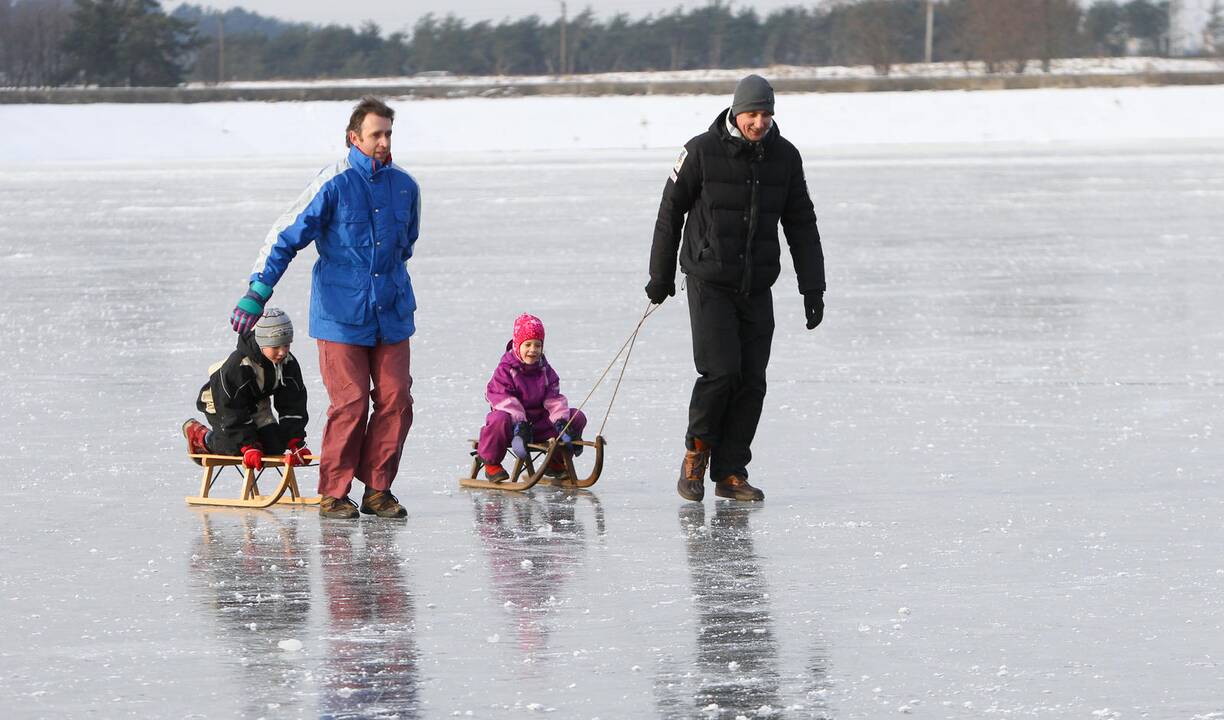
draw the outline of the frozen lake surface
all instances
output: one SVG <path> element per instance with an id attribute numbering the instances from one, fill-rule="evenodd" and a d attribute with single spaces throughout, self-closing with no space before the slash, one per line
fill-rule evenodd
<path id="1" fill-rule="evenodd" d="M 0 539 L 9 550 L 0 579 L 0 696 L 6 717 L 740 718 L 1224 718 L 1224 456 L 1216 430 L 1224 385 L 1224 143 L 1165 143 L 804 153 L 830 271 L 825 325 L 808 333 L 789 269 L 774 288 L 778 319 L 768 397 L 751 471 L 768 496 L 764 505 L 683 502 L 674 491 L 693 376 L 683 297 L 670 300 L 646 323 L 608 426 L 608 469 L 590 493 L 541 489 L 519 497 L 458 489 L 471 438 L 487 412 L 481 394 L 519 312 L 540 314 L 548 329 L 548 353 L 576 405 L 643 312 L 646 259 L 659 193 L 675 155 L 671 150 L 423 156 L 404 146 L 395 155 L 423 183 L 425 223 L 411 268 L 420 305 L 412 351 L 417 415 L 395 490 L 410 512 L 406 521 L 320 522 L 314 510 L 234 511 L 187 508 L 199 480 L 177 431 L 209 366 L 233 345 L 226 321 L 268 226 L 330 157 L 232 163 L 8 167 L 0 176 L 0 456 L 8 489 Z M 295 262 L 272 300 L 299 323 L 296 353 L 311 383 L 311 442 L 317 448 L 326 402 L 305 320 L 311 249 Z M 609 397 L 601 390 L 586 408 L 598 427 Z"/>

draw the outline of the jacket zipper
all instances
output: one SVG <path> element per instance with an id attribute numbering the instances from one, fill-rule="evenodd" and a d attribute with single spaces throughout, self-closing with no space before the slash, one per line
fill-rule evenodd
<path id="1" fill-rule="evenodd" d="M 749 219 L 744 258 L 744 268 L 742 274 L 740 290 L 740 295 L 748 295 L 751 288 L 752 274 L 752 247 L 758 221 L 758 194 L 759 182 L 757 176 L 757 157 L 755 153 L 750 162 L 750 178 L 751 185 Z"/>

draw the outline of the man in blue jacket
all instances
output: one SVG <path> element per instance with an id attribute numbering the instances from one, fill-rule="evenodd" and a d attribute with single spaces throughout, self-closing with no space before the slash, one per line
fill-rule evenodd
<path id="1" fill-rule="evenodd" d="M 407 513 L 390 491 L 413 418 L 412 408 L 409 339 L 414 332 L 415 297 L 405 262 L 412 256 L 420 225 L 420 188 L 413 177 L 391 161 L 391 140 L 394 111 L 377 98 L 365 97 L 355 106 L 346 130 L 347 157 L 322 171 L 270 231 L 251 272 L 249 289 L 232 312 L 231 324 L 238 333 L 256 323 L 276 284 L 298 252 L 314 241 L 319 256 L 312 270 L 309 334 L 318 341 L 320 370 L 330 401 L 322 437 L 319 489 L 322 517 L 349 519 L 358 517 L 358 507 L 347 497 L 355 478 L 365 485 L 360 512 L 385 517 L 404 517 Z"/>

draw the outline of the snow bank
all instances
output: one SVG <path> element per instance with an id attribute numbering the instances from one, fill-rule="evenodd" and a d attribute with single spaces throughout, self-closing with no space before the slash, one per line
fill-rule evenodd
<path id="1" fill-rule="evenodd" d="M 509 86 L 540 85 L 554 83 L 560 79 L 567 83 L 586 84 L 609 83 L 682 83 L 716 81 L 734 82 L 751 71 L 773 80 L 870 79 L 879 77 L 875 67 L 868 65 L 846 66 L 828 65 L 811 66 L 773 65 L 760 68 L 705 69 L 674 71 L 609 72 L 560 76 L 552 75 L 521 76 L 455 75 L 448 73 L 423 73 L 411 76 L 300 80 L 231 81 L 218 84 L 192 83 L 188 87 L 246 89 L 349 87 L 394 87 Z M 1029 62 L 1021 74 L 1033 76 L 1058 75 L 1129 75 L 1159 73 L 1207 73 L 1224 71 L 1224 59 L 1140 57 L 1070 58 L 1053 60 L 1048 74 L 1038 61 Z M 888 77 L 908 78 L 1001 77 L 991 73 L 982 62 L 933 62 L 893 64 Z"/>
<path id="2" fill-rule="evenodd" d="M 903 144 L 1118 142 L 1165 139 L 1224 139 L 1224 86 L 1181 86 L 1152 88 L 1007 90 L 1003 91 L 810 94 L 779 95 L 776 118 L 785 135 L 802 148 Z M 0 147 L 0 164 L 153 161 L 190 158 L 217 160 L 331 156 L 342 150 L 343 128 L 351 102 L 309 102 L 305 103 L 226 103 L 179 105 L 0 105 L 0 133 L 10 140 Z M 510 151 L 675 148 L 707 126 L 729 99 L 721 96 L 615 96 L 607 97 L 535 97 L 499 99 L 409 100 L 397 102 L 396 145 L 399 154 Z"/>

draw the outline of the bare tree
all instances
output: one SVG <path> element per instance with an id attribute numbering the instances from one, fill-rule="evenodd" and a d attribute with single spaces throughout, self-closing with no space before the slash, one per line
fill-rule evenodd
<path id="1" fill-rule="evenodd" d="M 984 62 L 988 73 L 1000 72 L 1009 69 L 1022 74 L 1029 60 L 1041 56 L 1043 16 L 1042 11 L 1043 0 L 968 0 L 966 4 L 966 16 L 963 30 L 966 34 L 964 45 L 970 57 Z"/>
<path id="2" fill-rule="evenodd" d="M 1224 57 L 1224 4 L 1219 0 L 1213 0 L 1209 10 L 1208 20 L 1203 31 L 1203 44 L 1204 50 L 1207 54 Z"/>
<path id="3" fill-rule="evenodd" d="M 0 85 L 15 87 L 32 87 L 47 86 L 59 83 L 63 78 L 66 59 L 60 46 L 70 26 L 71 1 L 67 0 L 0 0 Z"/>
<path id="4" fill-rule="evenodd" d="M 1050 72 L 1053 59 L 1073 55 L 1078 49 L 1079 29 L 1082 16 L 1082 10 L 1075 0 L 1040 0 L 1041 23 L 1037 29 L 1039 36 L 1038 44 L 1043 72 Z"/>
<path id="5" fill-rule="evenodd" d="M 835 28 L 836 35 L 844 39 L 844 44 L 839 44 L 841 53 L 847 62 L 870 64 L 879 75 L 889 75 L 892 65 L 903 60 L 902 51 L 905 36 L 904 19 L 906 3 L 893 0 L 866 0 L 857 4 L 845 6 L 839 17 L 839 28 Z"/>

